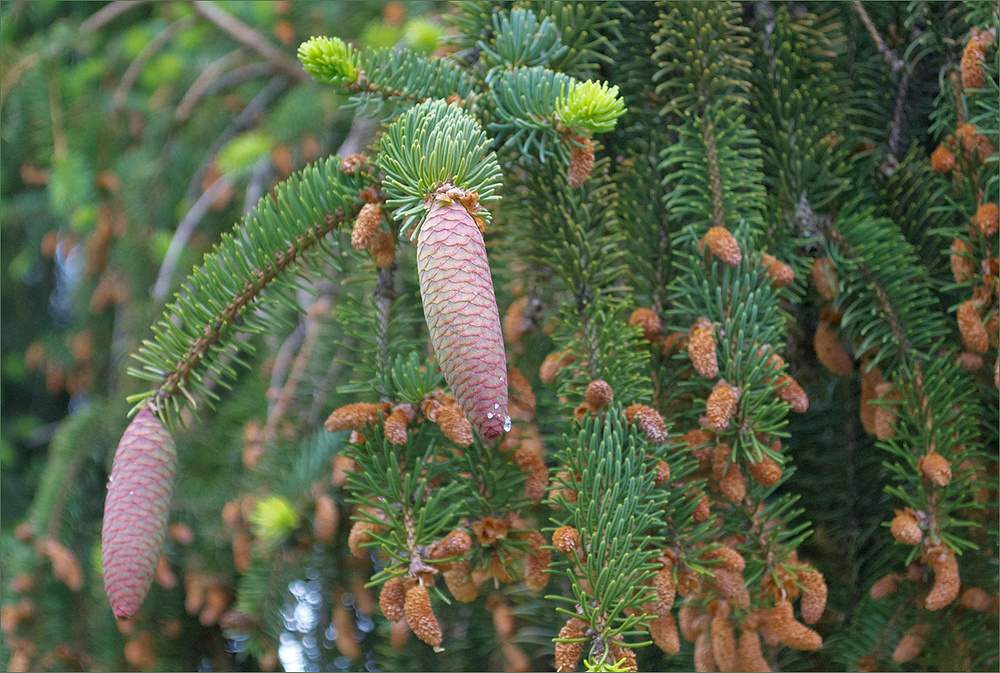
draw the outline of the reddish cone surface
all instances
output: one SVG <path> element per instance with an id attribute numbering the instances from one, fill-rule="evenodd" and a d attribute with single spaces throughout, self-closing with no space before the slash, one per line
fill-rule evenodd
<path id="1" fill-rule="evenodd" d="M 438 363 L 462 410 L 482 437 L 488 441 L 499 438 L 509 424 L 507 413 L 508 399 L 507 368 L 500 320 L 483 237 L 474 219 L 460 203 L 436 199 L 417 235 L 417 261 L 420 287 L 425 317 Z"/>
<path id="2" fill-rule="evenodd" d="M 157 566 L 166 532 L 177 458 L 172 436 L 148 405 L 142 409 L 130 423 L 117 448 L 109 481 L 103 520 L 102 539 L 102 566 L 106 592 L 116 617 L 125 618 L 134 615 L 147 595 Z"/>

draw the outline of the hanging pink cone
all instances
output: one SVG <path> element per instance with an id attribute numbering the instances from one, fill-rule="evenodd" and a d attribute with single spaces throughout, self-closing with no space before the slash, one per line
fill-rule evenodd
<path id="1" fill-rule="evenodd" d="M 435 200 L 417 235 L 417 262 L 422 302 L 432 344 L 442 371 L 463 412 L 482 437 L 488 441 L 496 439 L 509 427 L 507 369 L 500 320 L 483 237 L 475 221 L 462 204 L 448 200 Z"/>
<path id="2" fill-rule="evenodd" d="M 102 535 L 102 564 L 105 589 L 116 618 L 128 618 L 135 614 L 145 598 L 152 582 L 166 532 L 177 457 L 172 436 L 149 406 L 142 409 L 129 424 L 116 450 L 104 511 Z"/>

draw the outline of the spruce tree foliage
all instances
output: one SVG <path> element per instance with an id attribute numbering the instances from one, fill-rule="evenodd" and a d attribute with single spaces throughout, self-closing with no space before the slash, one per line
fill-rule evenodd
<path id="1" fill-rule="evenodd" d="M 11 372 L 9 352 L 44 374 L 49 394 L 72 392 L 73 412 L 55 425 L 31 505 L 3 523 L 3 661 L 9 670 L 218 668 L 328 670 L 994 670 L 997 664 L 997 392 L 1000 10 L 995 3 L 456 2 L 442 10 L 448 33 L 421 18 L 402 26 L 398 2 L 364 30 L 306 37 L 310 15 L 275 3 L 284 51 L 246 24 L 218 54 L 164 116 L 155 110 L 172 91 L 133 77 L 144 67 L 172 68 L 155 53 L 192 30 L 231 27 L 213 5 L 183 3 L 99 20 L 135 24 L 130 63 L 102 101 L 131 111 L 116 124 L 143 137 L 110 159 L 86 131 L 73 129 L 59 101 L 86 95 L 74 78 L 98 76 L 77 63 L 64 79 L 74 29 L 93 32 L 99 16 L 68 12 L 44 41 L 17 37 L 18 60 L 3 76 L 3 116 L 26 140 L 4 139 L 4 238 L 59 260 L 32 290 L 29 255 L 4 256 L 8 272 L 72 323 L 64 343 L 51 336 L 4 351 L 5 388 L 23 386 Z M 151 484 L 173 494 L 167 529 L 127 542 L 152 561 L 116 564 L 107 588 L 102 580 L 101 506 L 113 455 L 130 457 L 152 423 L 157 445 L 176 445 L 177 482 Z M 171 261 L 170 245 L 189 225 L 140 234 L 136 223 L 176 202 L 202 213 L 236 187 L 246 190 L 246 213 L 229 232 L 215 220 Z M 222 91 L 229 79 L 265 77 L 231 125 L 213 124 L 196 99 Z M 116 620 L 107 598 L 150 576 L 154 580 L 137 615 Z M 166 138 L 186 183 L 163 182 L 152 159 Z M 172 300 L 146 296 L 157 276 L 134 261 L 190 271 L 166 276 Z M 174 123 L 199 113 L 210 137 L 176 134 Z M 40 26 L 49 9 L 4 9 L 6 17 Z M 141 495 L 107 510 L 132 517 L 150 506 Z M 66 290 L 72 255 L 86 256 L 85 278 Z M 334 132 L 298 146 L 331 120 L 316 98 L 337 109 Z M 481 431 L 492 407 L 505 423 L 499 440 Z M 239 4 L 241 22 L 262 21 Z"/>

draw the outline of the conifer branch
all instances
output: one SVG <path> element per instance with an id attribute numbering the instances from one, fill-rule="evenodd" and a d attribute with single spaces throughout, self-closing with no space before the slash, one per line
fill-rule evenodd
<path id="1" fill-rule="evenodd" d="M 234 296 L 218 315 L 207 324 L 202 332 L 202 337 L 190 345 L 181 358 L 179 366 L 168 375 L 153 397 L 153 402 L 158 409 L 163 409 L 168 398 L 184 390 L 193 373 L 207 354 L 219 341 L 223 334 L 276 278 L 316 245 L 317 241 L 341 225 L 349 215 L 338 208 L 336 212 L 329 212 L 321 222 L 315 222 L 286 245 L 285 249 L 274 253 L 271 263 L 262 268 L 252 270 L 254 280 L 245 282 L 242 292 Z"/>
<path id="2" fill-rule="evenodd" d="M 217 179 L 203 192 L 177 225 L 151 291 L 151 295 L 157 302 L 162 301 L 167 297 L 175 270 L 183 250 L 186 246 L 195 228 L 207 213 L 216 199 L 233 186 L 229 178 L 222 176 Z"/>
<path id="3" fill-rule="evenodd" d="M 852 0 L 852 6 L 861 19 L 886 63 L 895 74 L 903 70 L 905 66 L 904 62 L 885 43 L 867 12 L 864 8 L 860 0 Z"/>
<path id="4" fill-rule="evenodd" d="M 228 346 L 237 346 L 228 356 L 240 362 L 237 352 L 248 344 L 232 342 L 232 327 L 241 319 L 245 320 L 243 330 L 254 331 L 252 324 L 267 323 L 268 317 L 258 311 L 251 319 L 246 309 L 257 304 L 269 286 L 276 285 L 274 294 L 280 301 L 287 285 L 284 279 L 291 271 L 302 271 L 304 262 L 312 261 L 316 248 L 325 248 L 324 237 L 359 210 L 358 194 L 362 177 L 349 179 L 339 172 L 337 158 L 331 158 L 305 169 L 277 189 L 274 200 L 266 196 L 245 222 L 245 232 L 225 236 L 215 252 L 206 256 L 204 264 L 193 272 L 188 286 L 167 309 L 167 315 L 154 330 L 158 338 L 146 342 L 136 357 L 145 367 L 129 372 L 157 383 L 156 389 L 130 398 L 142 407 L 149 398 L 168 426 L 180 408 L 179 393 L 194 407 L 198 396 L 214 396 L 206 387 L 211 380 L 236 376 L 232 366 L 217 360 L 214 355 L 226 352 Z M 183 318 L 178 325 L 169 319 L 172 314 Z M 286 295 L 284 300 L 290 303 L 295 301 Z"/>
<path id="5" fill-rule="evenodd" d="M 900 358 L 906 357 L 914 347 L 902 325 L 900 318 L 890 301 L 878 278 L 872 271 L 868 263 L 860 260 L 856 268 L 871 289 L 875 303 L 879 311 L 888 324 L 895 338 L 896 346 Z M 847 257 L 857 260 L 865 258 L 837 231 L 832 229 L 826 232 L 827 238 L 841 249 Z"/>
<path id="6" fill-rule="evenodd" d="M 263 445 L 267 447 L 275 437 L 279 424 L 285 415 L 299 384 L 306 372 L 306 367 L 312 354 L 319 336 L 321 327 L 320 316 L 329 311 L 329 303 L 322 299 L 313 303 L 308 310 L 304 324 L 304 334 L 299 351 L 296 355 L 284 384 L 277 393 L 276 399 L 268 414 L 267 419 L 261 432 Z"/>
<path id="7" fill-rule="evenodd" d="M 723 207 L 723 197 L 718 158 L 715 143 L 715 138 L 712 125 L 708 115 L 702 117 L 702 130 L 705 147 L 705 160 L 708 170 L 709 184 L 711 196 L 712 220 L 717 227 L 726 227 L 725 213 Z"/>
<path id="8" fill-rule="evenodd" d="M 377 367 L 380 372 L 389 372 L 389 331 L 390 309 L 392 303 L 396 298 L 395 279 L 397 268 L 395 258 L 390 266 L 379 268 L 377 282 L 373 291 L 377 316 L 377 326 L 376 341 L 378 350 Z"/>

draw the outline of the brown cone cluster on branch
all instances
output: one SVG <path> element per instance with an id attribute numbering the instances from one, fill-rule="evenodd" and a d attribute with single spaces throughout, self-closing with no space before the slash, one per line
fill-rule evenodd
<path id="1" fill-rule="evenodd" d="M 957 559 L 954 551 L 943 544 L 925 550 L 925 562 L 934 570 L 934 584 L 925 601 L 925 606 L 927 610 L 933 611 L 941 609 L 951 604 L 958 595 L 961 583 L 960 579 Z"/>
<path id="2" fill-rule="evenodd" d="M 844 377 L 852 375 L 854 366 L 853 358 L 845 351 L 842 343 L 832 325 L 827 321 L 820 319 L 814 337 L 814 347 L 818 360 L 833 374 Z"/>
<path id="3" fill-rule="evenodd" d="M 564 367 L 575 362 L 576 358 L 568 349 L 563 351 L 551 353 L 544 359 L 539 371 L 539 375 L 540 379 L 543 384 L 551 384 L 555 382 L 558 372 Z"/>
<path id="4" fill-rule="evenodd" d="M 714 226 L 709 229 L 699 244 L 699 249 L 705 249 L 729 267 L 737 267 L 742 260 L 742 254 L 738 243 L 730 231 L 724 227 Z"/>
<path id="5" fill-rule="evenodd" d="M 585 393 L 585 400 L 590 409 L 596 411 L 607 407 L 613 399 L 613 393 L 609 384 L 603 380 L 599 379 L 590 382 L 587 387 Z"/>
<path id="6" fill-rule="evenodd" d="M 761 648 L 760 635 L 755 631 L 744 630 L 741 634 L 738 642 L 737 659 L 740 671 L 751 672 L 769 673 L 771 669 L 763 655 Z"/>
<path id="7" fill-rule="evenodd" d="M 436 648 L 440 646 L 442 641 L 442 632 L 438 621 L 433 612 L 428 591 L 422 584 L 416 583 L 406 591 L 404 603 L 404 610 L 406 621 L 412 632 L 424 642 Z"/>
<path id="8" fill-rule="evenodd" d="M 991 156 L 996 151 L 989 139 L 981 133 L 975 124 L 961 123 L 956 127 L 955 136 L 960 140 L 965 157 L 970 161 L 984 161 Z"/>
<path id="9" fill-rule="evenodd" d="M 659 444 L 665 442 L 667 438 L 666 424 L 659 412 L 647 405 L 635 404 L 628 407 L 625 411 L 626 421 L 630 424 L 634 424 L 651 442 Z"/>
<path id="10" fill-rule="evenodd" d="M 339 512 L 335 500 L 329 494 L 321 493 L 315 497 L 315 504 L 313 525 L 314 535 L 318 541 L 329 543 L 333 541 L 339 522 Z"/>
<path id="11" fill-rule="evenodd" d="M 958 366 L 968 371 L 973 372 L 977 371 L 983 367 L 984 362 L 982 356 L 975 354 L 976 353 L 963 352 L 956 356 L 955 361 Z"/>
<path id="12" fill-rule="evenodd" d="M 895 593 L 898 585 L 898 576 L 894 574 L 889 574 L 876 581 L 869 590 L 869 594 L 872 599 L 877 600 L 887 597 Z"/>
<path id="13" fill-rule="evenodd" d="M 351 243 L 353 248 L 359 251 L 368 248 L 377 235 L 382 220 L 383 214 L 380 206 L 375 203 L 366 203 L 361 209 L 354 224 L 351 235 Z"/>
<path id="14" fill-rule="evenodd" d="M 623 670 L 632 673 L 636 673 L 638 669 L 635 651 L 618 643 L 612 642 L 610 646 L 611 654 L 609 661 L 620 665 L 619 670 Z M 616 637 L 621 639 L 621 636 Z"/>
<path id="15" fill-rule="evenodd" d="M 961 598 L 961 602 L 964 607 L 973 611 L 982 612 L 990 609 L 992 601 L 988 593 L 982 589 L 973 587 L 962 592 Z"/>
<path id="16" fill-rule="evenodd" d="M 895 427 L 898 421 L 898 411 L 903 395 L 899 387 L 889 382 L 884 382 L 874 385 L 874 392 L 877 400 L 882 403 L 874 405 L 874 426 L 876 437 L 880 440 L 889 440 L 895 435 Z"/>
<path id="17" fill-rule="evenodd" d="M 949 463 L 945 458 L 935 451 L 932 451 L 919 459 L 918 464 L 918 470 L 924 478 L 941 487 L 946 486 L 952 478 L 952 471 Z"/>
<path id="18" fill-rule="evenodd" d="M 507 433 L 501 446 L 501 451 L 510 451 L 513 447 L 513 456 L 518 465 L 526 475 L 525 488 L 526 497 L 537 504 L 543 500 L 548 486 L 549 475 L 545 460 L 544 446 L 536 426 L 532 425 L 527 425 L 523 427 L 515 426 Z"/>
<path id="19" fill-rule="evenodd" d="M 735 413 L 739 396 L 738 390 L 723 381 L 721 381 L 715 385 L 706 402 L 706 426 L 711 430 L 717 433 L 725 431 L 729 426 L 731 420 Z"/>
<path id="20" fill-rule="evenodd" d="M 551 551 L 543 548 L 546 543 L 544 536 L 537 531 L 531 531 L 528 535 L 528 546 L 525 556 L 525 586 L 534 591 L 540 591 L 548 585 L 549 575 L 547 571 L 551 564 Z"/>
<path id="21" fill-rule="evenodd" d="M 956 163 L 956 157 L 954 152 L 943 144 L 935 149 L 931 155 L 931 163 L 933 170 L 939 173 L 947 173 L 955 169 Z"/>
<path id="22" fill-rule="evenodd" d="M 970 245 L 960 238 L 956 237 L 951 243 L 949 256 L 951 269 L 955 282 L 960 283 L 970 282 L 975 277 L 975 265 L 973 259 L 973 251 Z"/>
<path id="23" fill-rule="evenodd" d="M 467 447 L 471 445 L 473 440 L 472 425 L 457 405 L 440 408 L 437 413 L 435 420 L 446 437 L 461 447 Z"/>
<path id="24" fill-rule="evenodd" d="M 508 412 L 514 420 L 528 421 L 533 420 L 536 406 L 536 399 L 530 383 L 517 367 L 510 366 L 508 370 L 509 396 L 509 405 Z"/>
<path id="25" fill-rule="evenodd" d="M 773 256 L 767 253 L 762 253 L 761 264 L 772 283 L 777 288 L 784 288 L 791 284 L 794 280 L 794 271 L 791 266 L 778 260 Z"/>
<path id="26" fill-rule="evenodd" d="M 797 579 L 803 586 L 800 608 L 803 621 L 807 624 L 814 624 L 818 622 L 825 610 L 828 594 L 828 588 L 822 573 L 814 570 L 799 573 Z"/>
<path id="27" fill-rule="evenodd" d="M 454 557 L 461 556 L 467 553 L 471 548 L 472 543 L 471 536 L 464 530 L 457 529 L 452 531 L 445 537 L 432 543 L 428 549 L 427 553 L 427 557 L 431 559 L 438 560 Z"/>
<path id="28" fill-rule="evenodd" d="M 554 530 L 552 538 L 552 545 L 556 550 L 565 555 L 569 555 L 574 553 L 581 548 L 581 538 L 579 533 L 573 526 L 564 526 Z"/>
<path id="29" fill-rule="evenodd" d="M 407 440 L 407 426 L 411 418 L 403 408 L 397 406 L 385 419 L 383 426 L 383 430 L 386 437 L 393 445 L 400 446 L 405 445 Z"/>
<path id="30" fill-rule="evenodd" d="M 372 541 L 371 533 L 378 533 L 386 530 L 386 526 L 365 520 L 358 520 L 353 524 L 348 537 L 348 546 L 353 555 L 359 558 L 363 558 L 366 552 L 362 546 Z"/>
<path id="31" fill-rule="evenodd" d="M 904 635 L 895 649 L 892 656 L 893 661 L 900 664 L 908 662 L 916 658 L 920 653 L 930 632 L 930 627 L 926 624 L 914 624 Z"/>
<path id="32" fill-rule="evenodd" d="M 747 492 L 745 479 L 740 466 L 738 463 L 731 463 L 722 478 L 718 482 L 718 488 L 725 499 L 733 503 L 737 503 L 743 500 Z"/>
<path id="33" fill-rule="evenodd" d="M 862 361 L 861 390 L 859 415 L 866 433 L 876 434 L 875 416 L 877 407 L 870 403 L 878 398 L 876 387 L 884 381 L 880 368 L 876 365 L 869 365 L 866 361 Z"/>
<path id="34" fill-rule="evenodd" d="M 791 602 L 786 600 L 777 602 L 770 614 L 770 627 L 781 643 L 793 649 L 804 650 L 818 650 L 822 645 L 822 638 L 814 631 L 795 619 Z"/>
<path id="35" fill-rule="evenodd" d="M 705 672 L 710 672 L 718 670 L 711 644 L 710 632 L 704 629 L 695 639 L 694 643 L 693 660 L 695 665 L 695 669 L 698 673 Z"/>
<path id="36" fill-rule="evenodd" d="M 680 649 L 680 639 L 677 625 L 672 615 L 668 613 L 657 617 L 650 622 L 648 628 L 650 636 L 656 646 L 668 654 L 675 655 L 679 653 Z"/>
<path id="37" fill-rule="evenodd" d="M 694 368 L 701 376 L 711 379 L 717 377 L 719 370 L 716 345 L 713 333 L 714 329 L 710 321 L 700 317 L 691 328 L 688 343 L 688 354 Z"/>
<path id="38" fill-rule="evenodd" d="M 371 242 L 369 248 L 373 260 L 376 266 L 382 268 L 387 268 L 391 266 L 395 258 L 395 237 L 389 231 L 378 231 L 376 237 Z"/>
<path id="39" fill-rule="evenodd" d="M 905 511 L 897 511 L 896 515 L 891 522 L 890 529 L 893 536 L 896 540 L 904 544 L 911 545 L 915 545 L 919 544 L 923 537 L 923 533 L 919 524 L 912 512 L 908 509 Z"/>
<path id="40" fill-rule="evenodd" d="M 814 286 L 821 297 L 826 300 L 832 300 L 836 295 L 836 278 L 833 270 L 831 261 L 826 257 L 813 259 L 811 269 L 811 278 Z"/>
<path id="41" fill-rule="evenodd" d="M 763 455 L 760 461 L 748 461 L 747 466 L 752 478 L 758 483 L 764 486 L 772 486 L 780 480 L 783 473 L 781 467 L 772 459 L 768 455 Z"/>
<path id="42" fill-rule="evenodd" d="M 406 595 L 403 578 L 397 576 L 390 579 L 384 583 L 380 591 L 379 598 L 379 606 L 384 616 L 391 622 L 399 622 L 405 618 L 404 606 Z"/>
<path id="43" fill-rule="evenodd" d="M 989 337 L 973 299 L 968 299 L 960 305 L 957 312 L 957 320 L 963 343 L 969 351 L 979 354 L 985 354 L 989 347 Z"/>
<path id="44" fill-rule="evenodd" d="M 363 154 L 355 153 L 346 156 L 341 161 L 340 166 L 340 170 L 349 176 L 354 176 L 359 168 L 363 168 L 367 161 L 367 157 Z"/>
<path id="45" fill-rule="evenodd" d="M 804 390 L 799 383 L 789 376 L 785 375 L 774 379 L 774 385 L 775 393 L 778 398 L 790 404 L 794 412 L 799 413 L 804 413 L 808 410 L 809 404 L 808 398 Z"/>
<path id="46" fill-rule="evenodd" d="M 736 671 L 737 665 L 736 640 L 734 631 L 723 611 L 717 610 L 711 621 L 711 636 L 712 652 L 716 665 L 720 671 Z"/>
<path id="47" fill-rule="evenodd" d="M 709 550 L 702 553 L 701 557 L 706 560 L 720 560 L 719 567 L 731 572 L 742 573 L 746 566 L 746 562 L 742 555 L 737 551 L 729 547 L 721 546 Z"/>
<path id="48" fill-rule="evenodd" d="M 584 642 L 555 642 L 555 661 L 556 671 L 563 673 L 576 670 L 583 652 Z M 584 637 L 585 622 L 576 618 L 570 618 L 560 630 L 558 635 L 559 639 L 572 639 Z"/>
<path id="49" fill-rule="evenodd" d="M 985 236 L 991 236 L 997 233 L 1000 223 L 1000 209 L 996 203 L 983 203 L 978 208 L 973 218 L 973 222 L 979 232 Z"/>
<path id="50" fill-rule="evenodd" d="M 669 464 L 662 460 L 657 460 L 657 461 L 654 467 L 654 486 L 659 487 L 666 483 L 670 480 L 670 468 Z"/>
<path id="51" fill-rule="evenodd" d="M 649 308 L 641 307 L 634 310 L 631 315 L 628 322 L 629 326 L 638 326 L 642 327 L 644 339 L 652 343 L 659 341 L 662 327 L 662 322 L 656 312 Z"/>
<path id="52" fill-rule="evenodd" d="M 339 408 L 330 414 L 324 425 L 325 429 L 329 432 L 336 432 L 346 430 L 361 430 L 367 425 L 378 421 L 380 415 L 385 416 L 390 412 L 390 405 L 386 403 L 369 403 L 361 402 L 346 405 Z"/>
<path id="53" fill-rule="evenodd" d="M 984 87 L 986 82 L 986 75 L 984 67 L 985 53 L 992 45 L 996 29 L 992 28 L 986 32 L 973 28 L 970 32 L 970 36 L 964 48 L 960 65 L 962 86 L 966 89 L 980 89 Z"/>
<path id="54" fill-rule="evenodd" d="M 595 163 L 595 157 L 593 140 L 588 136 L 575 136 L 574 138 L 580 145 L 574 144 L 571 153 L 567 175 L 568 185 L 573 188 L 581 186 L 589 176 Z"/>
<path id="55" fill-rule="evenodd" d="M 550 495 L 550 499 L 556 502 L 558 497 L 562 497 L 568 502 L 577 502 L 578 498 L 577 489 L 573 486 L 579 482 L 578 475 L 575 479 L 569 471 L 561 470 L 555 475 L 549 488 Z"/>
<path id="56" fill-rule="evenodd" d="M 648 611 L 656 615 L 661 616 L 668 615 L 673 607 L 677 592 L 674 576 L 672 563 L 667 562 L 655 574 L 652 581 L 652 585 L 655 590 L 655 598 L 648 607 Z"/>
<path id="57" fill-rule="evenodd" d="M 478 595 L 478 590 L 479 586 L 472 576 L 468 561 L 462 560 L 463 561 L 454 562 L 442 573 L 447 587 L 454 598 L 460 602 L 467 603 L 474 601 Z"/>

